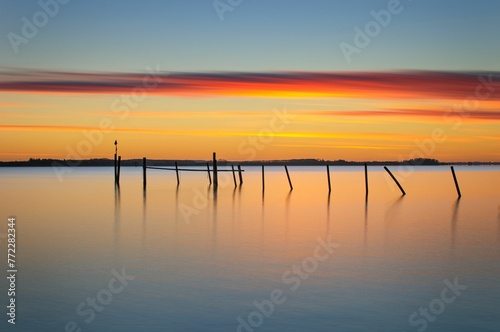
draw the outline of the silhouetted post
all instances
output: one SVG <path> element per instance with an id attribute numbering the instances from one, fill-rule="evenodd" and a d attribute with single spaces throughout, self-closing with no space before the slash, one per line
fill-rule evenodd
<path id="1" fill-rule="evenodd" d="M 146 159 L 144 156 L 143 161 L 143 187 L 145 190 L 146 186 L 146 182 L 147 184 L 146 177 Z"/>
<path id="2" fill-rule="evenodd" d="M 240 187 L 243 183 L 243 181 L 242 174 L 241 165 L 238 165 L 238 169 L 239 177 Z"/>
<path id="3" fill-rule="evenodd" d="M 368 172 L 367 165 L 365 162 L 364 166 L 365 172 L 365 186 L 366 194 L 367 196 L 369 192 L 368 179 Z"/>
<path id="4" fill-rule="evenodd" d="M 264 165 L 262 165 L 262 188 L 264 192 L 265 186 L 265 182 L 264 169 Z"/>
<path id="5" fill-rule="evenodd" d="M 117 144 L 118 144 L 116 139 L 114 143 L 115 147 L 114 162 L 114 176 L 115 182 L 116 184 L 118 180 L 117 179 Z"/>
<path id="6" fill-rule="evenodd" d="M 285 169 L 288 180 L 290 186 L 290 190 L 293 190 L 292 182 L 291 181 L 288 170 L 287 166 L 285 164 L 284 168 L 285 166 Z"/>
<path id="7" fill-rule="evenodd" d="M 455 166 L 451 166 L 451 169 L 454 181 L 458 195 L 459 198 L 461 198 L 461 193 L 460 189 L 455 172 L 454 167 Z"/>
<path id="8" fill-rule="evenodd" d="M 327 171 L 328 187 L 330 193 L 331 191 L 331 185 L 330 174 L 329 165 L 326 165 Z"/>
<path id="9" fill-rule="evenodd" d="M 180 185 L 180 180 L 179 175 L 178 164 L 176 160 L 175 165 L 176 175 L 177 181 L 177 185 Z"/>
<path id="10" fill-rule="evenodd" d="M 214 188 L 215 190 L 218 186 L 218 180 L 217 167 L 217 163 L 216 154 L 217 153 L 213 152 L 213 174 L 214 184 Z"/>
<path id="11" fill-rule="evenodd" d="M 120 177 L 121 161 L 121 156 L 119 156 L 118 159 L 117 172 L 116 179 L 116 183 L 118 186 L 120 181 Z"/>
<path id="12" fill-rule="evenodd" d="M 395 177 L 385 165 L 384 168 L 387 171 L 391 177 L 395 182 L 401 191 L 403 195 L 407 195 L 406 194 L 404 190 L 398 181 Z"/>
<path id="13" fill-rule="evenodd" d="M 211 186 L 212 182 L 210 171 L 209 163 L 208 162 L 206 163 L 208 176 L 209 180 L 209 183 Z"/>
<path id="14" fill-rule="evenodd" d="M 115 152 L 114 157 L 114 178 L 116 184 L 117 182 L 117 155 Z"/>
<path id="15" fill-rule="evenodd" d="M 235 189 L 237 186 L 237 184 L 235 172 L 234 165 L 231 165 L 232 169 L 232 172 Z"/>

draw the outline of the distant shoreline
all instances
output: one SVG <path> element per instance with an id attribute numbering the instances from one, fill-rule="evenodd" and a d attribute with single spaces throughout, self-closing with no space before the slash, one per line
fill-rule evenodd
<path id="1" fill-rule="evenodd" d="M 322 166 L 326 165 L 339 166 L 352 166 L 368 164 L 374 166 L 401 165 L 426 166 L 453 165 L 467 165 L 471 166 L 482 165 L 500 165 L 500 162 L 481 162 L 477 161 L 471 162 L 443 162 L 433 159 L 416 159 L 401 161 L 357 161 L 335 160 L 309 159 L 273 160 L 255 161 L 228 161 L 220 159 L 217 163 L 224 165 L 261 166 L 259 165 L 274 166 L 279 166 L 283 165 L 294 166 Z M 25 161 L 10 161 L 0 162 L 0 167 L 62 167 L 66 166 L 75 167 L 103 167 L 107 166 L 112 167 L 115 162 L 111 159 L 66 160 L 52 159 L 32 159 Z M 148 166 L 175 166 L 175 162 L 183 166 L 206 166 L 207 163 L 211 164 L 212 160 L 163 160 L 147 159 Z M 121 160 L 121 166 L 142 166 L 142 159 Z"/>

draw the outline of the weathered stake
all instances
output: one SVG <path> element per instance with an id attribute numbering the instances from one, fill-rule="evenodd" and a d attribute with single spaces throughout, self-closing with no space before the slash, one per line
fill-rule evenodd
<path id="1" fill-rule="evenodd" d="M 213 173 L 214 189 L 217 189 L 218 185 L 218 180 L 217 167 L 217 163 L 216 154 L 217 153 L 213 152 Z"/>
<path id="2" fill-rule="evenodd" d="M 328 187 L 330 193 L 331 191 L 331 187 L 330 172 L 329 165 L 326 165 L 327 171 Z"/>
<path id="3" fill-rule="evenodd" d="M 116 184 L 117 182 L 117 155 L 115 152 L 114 157 L 114 178 Z"/>
<path id="4" fill-rule="evenodd" d="M 403 195 L 407 195 L 406 194 L 404 190 L 398 181 L 395 177 L 385 165 L 384 168 L 387 171 L 391 177 L 395 182 L 401 191 Z"/>
<path id="5" fill-rule="evenodd" d="M 177 185 L 180 185 L 180 180 L 179 175 L 178 164 L 176 160 L 175 165 L 176 175 L 177 181 Z"/>
<path id="6" fill-rule="evenodd" d="M 238 169 L 239 177 L 240 187 L 243 183 L 243 181 L 242 174 L 241 165 L 238 165 Z"/>
<path id="7" fill-rule="evenodd" d="M 461 193 L 460 189 L 455 172 L 454 167 L 455 166 L 451 166 L 451 169 L 453 177 L 457 192 L 459 198 L 461 198 Z"/>
<path id="8" fill-rule="evenodd" d="M 232 172 L 235 189 L 237 186 L 237 184 L 235 172 L 234 165 L 231 165 L 232 169 Z"/>
<path id="9" fill-rule="evenodd" d="M 293 189 L 292 183 L 290 178 L 287 166 L 285 164 L 284 168 L 285 166 L 285 169 L 288 180 L 290 187 L 291 192 Z"/>
<path id="10" fill-rule="evenodd" d="M 265 182 L 264 169 L 264 165 L 262 165 L 262 188 L 263 192 L 265 188 Z"/>
<path id="11" fill-rule="evenodd" d="M 118 157 L 118 162 L 116 176 L 116 183 L 118 186 L 120 181 L 120 177 L 121 161 L 121 156 Z"/>
<path id="12" fill-rule="evenodd" d="M 146 182 L 147 184 L 146 177 L 146 159 L 144 156 L 143 161 L 143 187 L 145 190 L 146 186 Z"/>
<path id="13" fill-rule="evenodd" d="M 369 189 L 368 182 L 368 172 L 367 165 L 365 162 L 364 166 L 365 172 L 365 186 L 366 196 L 368 196 L 369 191 L 368 187 Z"/>
<path id="14" fill-rule="evenodd" d="M 209 180 L 209 183 L 211 186 L 212 182 L 210 170 L 209 164 L 208 162 L 206 163 L 208 176 Z"/>

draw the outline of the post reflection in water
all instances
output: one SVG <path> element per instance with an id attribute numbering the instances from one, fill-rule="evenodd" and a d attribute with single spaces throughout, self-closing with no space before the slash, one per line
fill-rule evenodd
<path id="1" fill-rule="evenodd" d="M 116 250 L 119 242 L 120 234 L 121 213 L 120 212 L 121 208 L 120 197 L 120 187 L 117 185 L 115 185 L 114 190 L 114 246 Z"/>
<path id="2" fill-rule="evenodd" d="M 291 196 L 293 191 L 291 189 L 286 196 L 285 205 L 285 238 L 287 241 L 288 243 L 289 227 L 289 218 L 290 202 Z"/>
<path id="3" fill-rule="evenodd" d="M 175 197 L 175 204 L 174 223 L 174 231 L 177 235 L 178 226 L 179 212 L 180 207 L 179 206 L 179 185 L 176 186 Z"/>
<path id="4" fill-rule="evenodd" d="M 328 192 L 327 201 L 327 210 L 326 227 L 326 236 L 328 236 L 330 231 L 330 217 L 331 199 L 331 191 Z"/>
<path id="5" fill-rule="evenodd" d="M 235 226 L 236 215 L 235 210 L 235 197 L 237 189 L 237 187 L 234 187 L 232 195 L 232 208 L 231 213 L 232 217 L 232 221 L 231 226 L 232 224 L 232 230 L 234 234 Z"/>
<path id="6" fill-rule="evenodd" d="M 403 202 L 403 198 L 405 198 L 405 196 L 400 196 L 394 200 L 389 206 L 386 210 L 385 215 L 385 232 L 386 236 L 390 233 L 391 233 L 398 229 L 398 227 L 395 227 L 399 220 L 401 222 L 401 218 L 399 214 L 399 211 L 401 207 L 401 203 Z"/>
<path id="7" fill-rule="evenodd" d="M 451 249 L 454 250 L 455 248 L 456 237 L 457 221 L 458 216 L 459 206 L 461 199 L 462 198 L 457 198 L 457 199 L 453 205 L 452 209 L 451 226 Z"/>
<path id="8" fill-rule="evenodd" d="M 365 200 L 364 219 L 364 235 L 363 250 L 364 254 L 366 252 L 367 242 L 367 237 L 368 219 L 368 195 L 365 195 Z"/>
<path id="9" fill-rule="evenodd" d="M 144 245 L 146 241 L 146 237 L 147 213 L 147 193 L 146 188 L 143 188 L 143 207 L 142 234 L 142 245 Z"/>
<path id="10" fill-rule="evenodd" d="M 500 204 L 498 207 L 497 227 L 497 241 L 500 245 Z"/>
<path id="11" fill-rule="evenodd" d="M 212 229 L 212 248 L 211 252 L 213 257 L 216 253 L 217 241 L 217 225 L 218 211 L 217 207 L 218 201 L 218 190 L 213 190 L 213 198 Z"/>

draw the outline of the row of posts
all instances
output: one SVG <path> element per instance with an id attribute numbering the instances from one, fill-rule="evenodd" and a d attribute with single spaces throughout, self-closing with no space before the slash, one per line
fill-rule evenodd
<path id="1" fill-rule="evenodd" d="M 213 165 L 212 169 L 214 190 L 217 190 L 218 186 L 218 173 L 216 153 L 214 151 L 213 156 Z M 116 159 L 117 155 L 115 153 L 115 181 L 117 185 L 119 185 L 120 169 L 121 155 Z M 399 182 L 389 169 L 384 165 L 384 170 L 388 173 L 400 190 L 403 196 L 407 194 Z M 459 199 L 461 196 L 461 192 L 455 172 L 454 167 L 451 165 L 451 170 L 457 192 Z M 365 176 L 365 187 L 366 195 L 367 197 L 369 192 L 368 177 L 368 166 L 365 162 L 364 166 Z M 143 158 L 143 187 L 146 188 L 146 182 L 147 184 L 146 176 L 147 162 L 146 158 Z M 330 166 L 326 165 L 328 185 L 328 191 L 331 192 Z M 265 190 L 265 166 L 261 165 L 262 183 L 262 189 Z M 285 165 L 285 170 L 291 191 L 293 190 L 293 186 L 287 166 Z M 175 167 L 177 182 L 178 186 L 180 182 L 178 162 L 175 162 Z M 241 187 L 243 181 L 241 165 L 238 165 L 239 183 Z M 212 184 L 212 181 L 209 163 L 206 163 L 207 171 L 210 184 Z M 235 188 L 237 183 L 234 165 L 231 165 Z"/>

